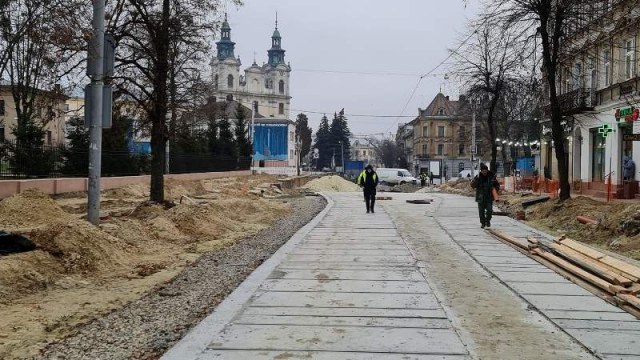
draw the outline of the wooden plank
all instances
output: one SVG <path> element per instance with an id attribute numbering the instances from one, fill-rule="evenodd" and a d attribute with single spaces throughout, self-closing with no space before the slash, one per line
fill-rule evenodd
<path id="1" fill-rule="evenodd" d="M 550 197 L 548 196 L 544 196 L 533 199 L 524 201 L 520 204 L 524 207 L 522 208 L 526 208 L 530 206 L 550 200 Z"/>
<path id="2" fill-rule="evenodd" d="M 528 248 L 528 244 L 507 234 L 497 230 L 491 229 L 486 229 L 486 232 L 487 231 L 495 236 L 508 242 L 520 248 L 525 250 L 529 250 Z"/>
<path id="3" fill-rule="evenodd" d="M 609 256 L 606 256 L 598 260 L 603 263 L 619 270 L 628 275 L 637 279 L 640 278 L 640 268 L 613 257 Z"/>
<path id="4" fill-rule="evenodd" d="M 639 278 L 632 276 L 621 270 L 611 266 L 599 260 L 594 259 L 585 255 L 566 246 L 561 243 L 555 245 L 559 247 L 564 251 L 571 253 L 579 254 L 583 256 L 587 259 L 591 259 L 591 261 L 600 265 L 604 268 L 623 277 L 628 279 L 634 283 L 638 283 L 640 280 Z"/>
<path id="5" fill-rule="evenodd" d="M 568 247 L 585 255 L 593 259 L 599 260 L 607 255 L 603 253 L 589 247 L 578 242 L 577 241 L 562 237 L 563 238 L 556 239 L 556 242 Z"/>
<path id="6" fill-rule="evenodd" d="M 580 267 L 612 283 L 626 287 L 633 285 L 633 280 L 625 277 L 620 274 L 610 270 L 607 265 L 603 264 L 598 261 L 583 255 L 580 253 L 568 247 L 556 244 L 552 244 L 552 248 L 556 254 L 562 257 Z"/>
<path id="7" fill-rule="evenodd" d="M 640 298 L 637 297 L 633 295 L 625 294 L 619 294 L 615 296 L 622 300 L 627 304 L 639 310 L 640 310 Z"/>
<path id="8" fill-rule="evenodd" d="M 545 252 L 540 249 L 533 249 L 531 252 L 551 262 L 567 271 L 596 286 L 602 290 L 608 293 L 613 293 L 611 287 L 612 284 L 582 269 L 559 257 L 548 252 Z"/>

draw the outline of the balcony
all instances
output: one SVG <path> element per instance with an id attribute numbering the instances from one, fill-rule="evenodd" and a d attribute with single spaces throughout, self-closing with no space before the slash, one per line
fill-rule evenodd
<path id="1" fill-rule="evenodd" d="M 558 95 L 559 105 L 561 110 L 562 116 L 569 116 L 589 111 L 593 111 L 595 106 L 597 105 L 597 98 L 595 92 L 592 92 L 592 88 L 580 88 L 582 89 L 577 89 L 564 94 Z M 551 108 L 549 104 L 547 104 L 544 109 L 546 117 L 551 117 Z"/>

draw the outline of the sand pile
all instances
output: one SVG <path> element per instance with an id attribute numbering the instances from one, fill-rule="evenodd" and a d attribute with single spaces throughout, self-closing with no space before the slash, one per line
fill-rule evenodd
<path id="1" fill-rule="evenodd" d="M 304 188 L 310 189 L 315 191 L 324 192 L 351 192 L 360 191 L 360 187 L 356 184 L 345 179 L 339 176 L 331 175 L 312 180 L 312 181 L 305 185 Z"/>
<path id="2" fill-rule="evenodd" d="M 9 231 L 27 228 L 37 227 L 46 224 L 63 222 L 72 218 L 46 194 L 38 190 L 28 190 L 18 195 L 13 196 L 0 201 L 0 229 Z"/>
<path id="3" fill-rule="evenodd" d="M 475 190 L 471 188 L 471 181 L 464 179 L 458 179 L 458 180 L 446 182 L 438 187 L 442 192 L 467 196 L 475 196 Z"/>

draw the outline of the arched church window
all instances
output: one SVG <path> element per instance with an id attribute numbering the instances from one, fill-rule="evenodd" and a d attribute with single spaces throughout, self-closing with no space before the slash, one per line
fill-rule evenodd
<path id="1" fill-rule="evenodd" d="M 234 79 L 233 75 L 228 75 L 228 86 L 229 88 L 233 88 L 234 86 Z"/>
<path id="2" fill-rule="evenodd" d="M 280 94 L 284 94 L 285 92 L 285 82 L 282 80 L 280 80 L 279 83 L 279 92 Z"/>
<path id="3" fill-rule="evenodd" d="M 273 80 L 271 79 L 267 79 L 265 83 L 265 87 L 268 89 L 272 89 L 273 87 Z"/>

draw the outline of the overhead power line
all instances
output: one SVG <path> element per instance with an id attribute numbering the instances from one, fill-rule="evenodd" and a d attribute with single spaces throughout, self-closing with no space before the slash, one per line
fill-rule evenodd
<path id="1" fill-rule="evenodd" d="M 410 73 L 385 72 L 375 72 L 353 71 L 330 70 L 308 69 L 294 69 L 293 72 L 323 73 L 349 74 L 358 75 L 386 76 L 394 76 L 415 77 L 422 76 L 422 74 Z M 432 74 L 429 76 L 437 77 L 447 75 L 445 74 Z"/>

